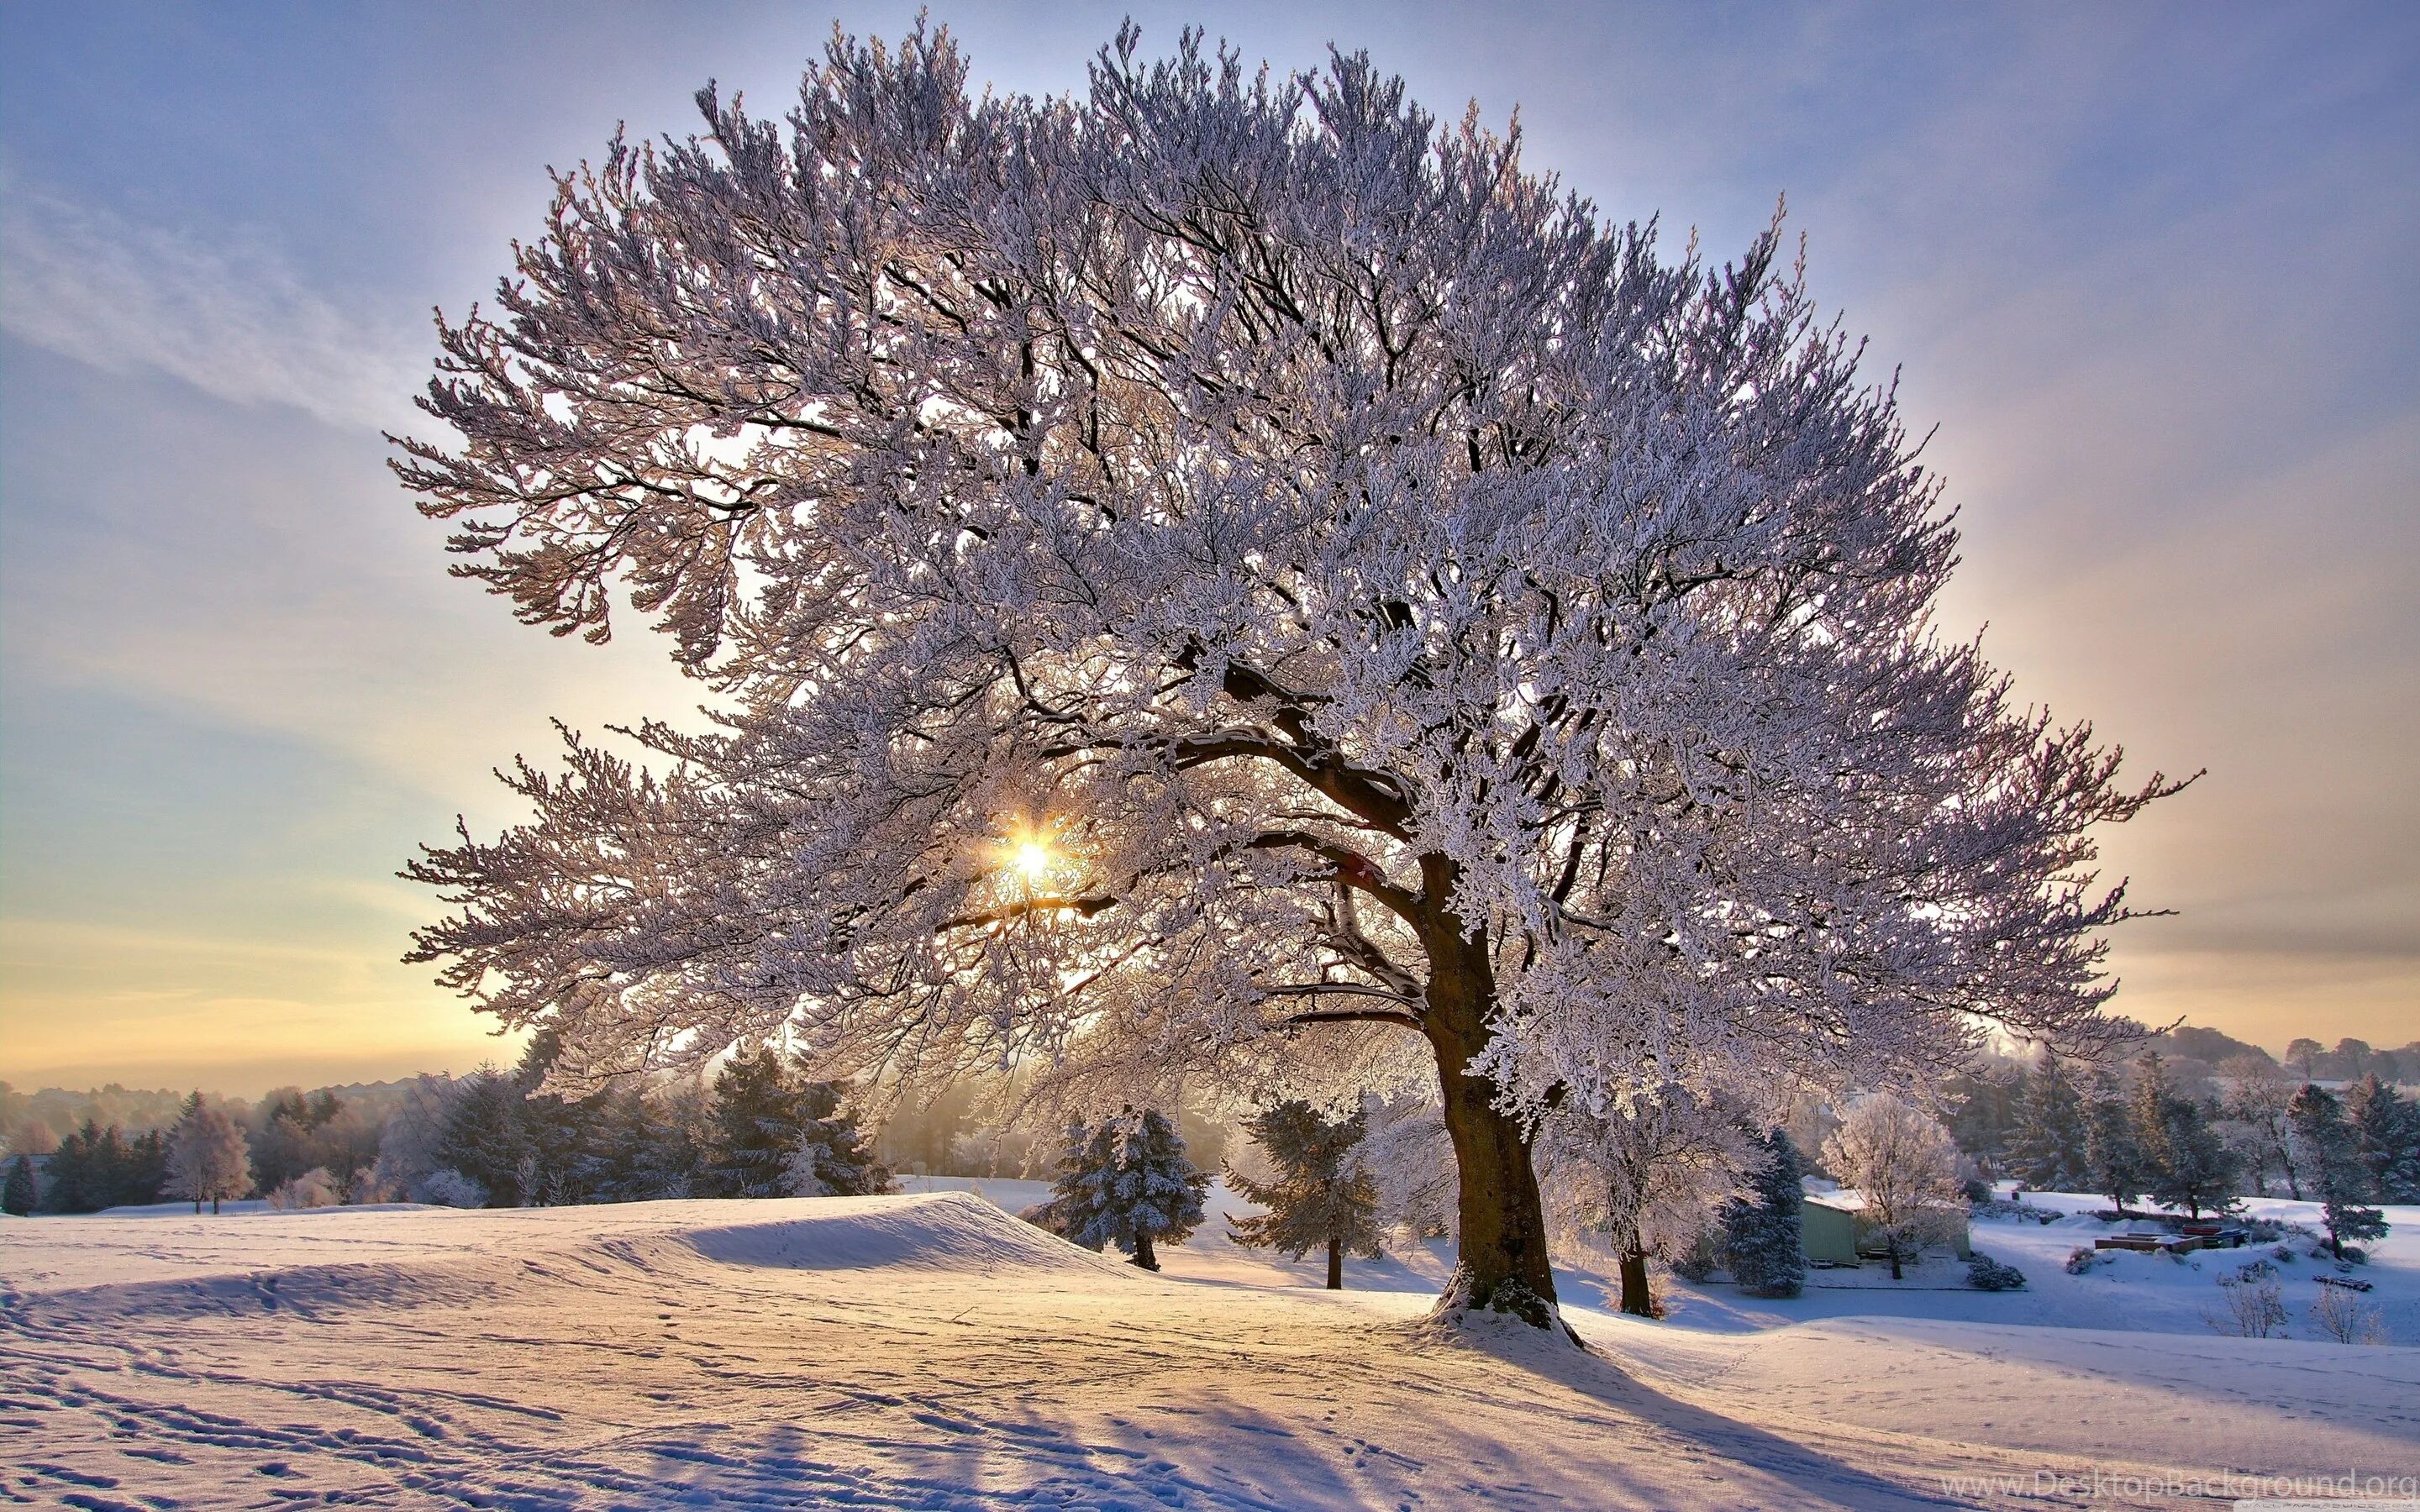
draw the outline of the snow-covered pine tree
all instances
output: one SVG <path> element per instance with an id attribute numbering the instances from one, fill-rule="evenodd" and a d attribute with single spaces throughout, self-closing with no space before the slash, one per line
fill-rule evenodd
<path id="1" fill-rule="evenodd" d="M 2092 1190 L 2109 1196 L 2117 1211 L 2125 1211 L 2131 1200 L 2148 1191 L 2151 1166 L 2139 1142 L 2133 1108 L 2113 1073 L 2105 1070 L 2096 1073 L 2092 1094 L 2086 1105 L 2086 1173 Z"/>
<path id="2" fill-rule="evenodd" d="M 433 1153 L 437 1168 L 455 1171 L 483 1193 L 488 1207 L 517 1208 L 531 1205 L 536 1196 L 526 1188 L 535 1172 L 535 1162 L 522 1122 L 523 1089 L 516 1077 L 484 1066 L 452 1085 Z"/>
<path id="3" fill-rule="evenodd" d="M 1859 1193 L 1872 1235 L 1882 1240 L 1896 1281 L 1903 1278 L 1902 1260 L 1917 1258 L 1926 1243 L 1937 1239 L 1961 1202 L 1956 1147 L 1945 1129 L 1922 1109 L 1890 1092 L 1873 1092 L 1857 1100 L 1825 1144 L 1824 1159 L 1838 1178 Z"/>
<path id="4" fill-rule="evenodd" d="M 2052 1191 L 2080 1191 L 2086 1177 L 2087 1134 L 2084 1100 L 2059 1057 L 2045 1055 L 2024 1081 L 2015 1108 L 2016 1124 L 2009 1154 L 2010 1171 L 2029 1187 Z"/>
<path id="5" fill-rule="evenodd" d="M 2351 1089 L 2345 1100 L 2345 1112 L 2355 1134 L 2355 1156 L 2368 1175 L 2370 1189 L 2378 1202 L 2398 1204 L 2420 1202 L 2420 1108 L 2400 1096 L 2373 1071 Z"/>
<path id="6" fill-rule="evenodd" d="M 1679 1065 L 1738 1059 L 1760 1079 L 1927 1074 L 1963 1063 L 1992 1026 L 2077 1051 L 2109 1041 L 2102 938 L 2127 905 L 2094 883 L 2094 835 L 2177 785 L 2120 785 L 2116 752 L 2026 703 L 1972 643 L 1937 637 L 1933 609 L 1959 554 L 1953 519 L 1894 406 L 1792 266 L 1777 224 L 1721 269 L 1659 252 L 1652 217 L 1601 216 L 1476 123 L 1442 122 L 1350 50 L 1312 72 L 1259 74 L 1187 32 L 1170 59 L 1142 57 L 1131 27 L 1094 59 L 1088 89 L 1045 100 L 976 89 L 955 43 L 921 26 L 891 48 L 836 37 L 783 127 L 705 90 L 705 137 L 608 152 L 557 179 L 557 202 L 492 303 L 445 326 L 425 409 L 451 436 L 400 441 L 399 473 L 478 579 L 533 625 L 604 639 L 616 603 L 632 602 L 727 704 L 710 733 L 637 725 L 657 771 L 567 733 L 566 773 L 513 768 L 531 822 L 429 853 L 411 868 L 458 910 L 417 934 L 415 954 L 506 1026 L 559 1026 L 574 1072 L 603 1077 L 771 1039 L 805 1045 L 822 1077 L 947 1077 L 1025 1051 L 1061 1075 L 1174 1088 L 1297 1054 L 1351 1061 L 1399 1036 L 1431 1058 L 1457 1161 L 1461 1266 L 1443 1302 L 1553 1322 L 1553 1274 L 1528 1134 L 1547 1104 L 1618 1105 Z"/>
<path id="7" fill-rule="evenodd" d="M 2341 1104 L 2332 1092 L 2311 1082 L 2298 1091 L 2289 1110 L 2297 1149 L 2304 1161 L 2306 1180 L 2322 1207 L 2321 1223 L 2328 1232 L 2331 1253 L 2342 1260 L 2346 1242 L 2382 1239 L 2389 1227 L 2375 1205 L 2369 1172 L 2359 1157 L 2359 1135 L 2344 1117 Z"/>
<path id="8" fill-rule="evenodd" d="M 1376 1185 L 1358 1159 L 1367 1125 L 1362 1112 L 1331 1120 L 1305 1100 L 1290 1099 L 1257 1111 L 1244 1126 L 1276 1173 L 1271 1181 L 1256 1181 L 1229 1167 L 1227 1178 L 1231 1188 L 1268 1211 L 1233 1222 L 1230 1229 L 1236 1242 L 1249 1246 L 1274 1248 L 1297 1260 L 1311 1250 L 1325 1248 L 1327 1289 L 1342 1289 L 1342 1260 L 1347 1254 L 1375 1260 L 1383 1256 Z"/>
<path id="9" fill-rule="evenodd" d="M 1745 1293 L 1761 1298 L 1786 1298 L 1799 1296 L 1804 1284 L 1805 1265 L 1802 1208 L 1805 1162 L 1784 1129 L 1775 1127 L 1761 1140 L 1762 1160 L 1751 1175 L 1752 1196 L 1727 1201 L 1722 1211 L 1722 1248 L 1725 1265 Z"/>
<path id="10" fill-rule="evenodd" d="M 30 1155 L 21 1152 L 10 1161 L 5 1183 L 0 1183 L 0 1211 L 15 1216 L 29 1216 L 35 1211 L 40 1196 L 39 1180 Z"/>
<path id="11" fill-rule="evenodd" d="M 253 1188 L 253 1179 L 246 1138 L 240 1127 L 222 1109 L 206 1105 L 198 1089 L 185 1100 L 180 1116 L 169 1134 L 163 1195 L 192 1201 L 197 1214 L 204 1200 L 210 1201 L 212 1213 L 218 1213 L 222 1199 L 240 1198 Z"/>
<path id="12" fill-rule="evenodd" d="M 800 1145 L 790 1164 L 790 1192 L 797 1196 L 871 1196 L 894 1190 L 891 1173 L 862 1137 L 854 1119 L 840 1110 L 839 1089 L 829 1083 L 802 1081 L 799 1088 Z"/>
<path id="13" fill-rule="evenodd" d="M 2184 1209 L 2190 1217 L 2198 1218 L 2206 1211 L 2227 1212 L 2241 1206 L 2242 1159 L 2222 1139 L 2211 1109 L 2197 1100 L 2169 1090 L 2158 1103 L 2159 1155 L 2150 1174 L 2149 1192 L 2155 1200 L 2169 1207 Z"/>
<path id="14" fill-rule="evenodd" d="M 1201 1223 L 1210 1178 L 1191 1164 L 1173 1127 L 1156 1109 L 1128 1106 L 1094 1128 L 1078 1122 L 1069 1124 L 1051 1197 L 1028 1214 L 1038 1225 L 1095 1252 L 1112 1243 L 1130 1251 L 1135 1266 L 1156 1272 L 1156 1244 L 1180 1242 Z"/>
<path id="15" fill-rule="evenodd" d="M 861 1196 L 892 1190 L 890 1173 L 865 1146 L 854 1119 L 841 1113 L 838 1088 L 808 1079 L 800 1062 L 768 1044 L 731 1058 L 719 1072 L 714 1085 L 715 1135 L 704 1177 L 712 1195 L 746 1197 Z"/>
<path id="16" fill-rule="evenodd" d="M 716 1136 L 706 1169 L 707 1191 L 712 1196 L 762 1198 L 792 1196 L 792 1165 L 803 1141 L 799 1100 L 783 1055 L 768 1043 L 734 1057 L 718 1072 L 713 1088 Z"/>

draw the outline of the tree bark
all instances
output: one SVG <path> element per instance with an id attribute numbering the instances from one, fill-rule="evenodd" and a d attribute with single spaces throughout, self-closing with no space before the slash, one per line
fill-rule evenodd
<path id="1" fill-rule="evenodd" d="M 1137 1230 L 1135 1237 L 1135 1246 L 1131 1263 L 1145 1270 L 1156 1272 L 1160 1268 L 1156 1257 L 1151 1235 L 1148 1231 Z"/>
<path id="2" fill-rule="evenodd" d="M 1342 1242 L 1340 1238 L 1332 1236 L 1328 1240 L 1327 1250 L 1326 1289 L 1342 1289 Z"/>
<path id="3" fill-rule="evenodd" d="M 1445 1298 L 1446 1305 L 1507 1312 L 1541 1328 L 1552 1326 L 1556 1297 L 1549 1261 L 1546 1228 L 1528 1138 L 1519 1122 L 1497 1108 L 1495 1083 L 1469 1071 L 1469 1063 L 1484 1045 L 1494 985 L 1483 946 L 1460 937 L 1458 922 L 1449 922 L 1450 936 L 1427 940 L 1431 969 L 1422 1027 L 1436 1056 L 1445 1123 L 1459 1166 L 1460 1254 L 1457 1273 Z"/>
<path id="4" fill-rule="evenodd" d="M 1620 1307 L 1623 1313 L 1652 1319 L 1661 1316 L 1654 1304 L 1650 1285 L 1646 1253 L 1643 1246 L 1634 1241 L 1623 1246 L 1619 1257 Z"/>

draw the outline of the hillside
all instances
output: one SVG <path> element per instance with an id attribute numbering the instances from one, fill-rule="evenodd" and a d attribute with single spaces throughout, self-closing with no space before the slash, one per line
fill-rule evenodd
<path id="1" fill-rule="evenodd" d="M 1725 1335 L 1573 1311 L 1591 1355 L 1521 1333 L 1444 1335 L 1423 1325 L 1422 1257 L 1394 1263 L 1405 1289 L 1324 1293 L 1208 1234 L 1162 1277 L 1052 1241 L 969 1193 L 880 1198 L 664 1203 L 494 1212 L 339 1210 L 234 1217 L 54 1218 L 0 1225 L 14 1489 L 84 1507 L 268 1505 L 305 1499 L 527 1508 L 657 1504 L 1276 1508 L 1367 1506 L 1885 1507 L 1968 1503 L 1975 1480 L 2146 1466 L 2294 1474 L 2413 1464 L 2420 1440 L 2406 1402 L 2420 1401 L 2420 1351 L 2140 1335 L 1974 1324 L 1835 1320 Z"/>

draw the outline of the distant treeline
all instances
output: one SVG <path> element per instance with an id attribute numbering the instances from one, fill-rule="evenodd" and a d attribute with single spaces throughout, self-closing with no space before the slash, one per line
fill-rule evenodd
<path id="1" fill-rule="evenodd" d="M 105 1088 L 80 1103 L 54 1090 L 27 1096 L 0 1088 L 0 1128 L 7 1130 L 9 1211 L 88 1212 L 114 1206 L 259 1195 L 286 1207 L 393 1201 L 508 1207 L 678 1197 L 846 1194 L 884 1190 L 892 1167 L 935 1174 L 997 1175 L 1020 1171 L 1031 1148 L 1027 1136 L 979 1124 L 984 1088 L 963 1085 L 895 1110 L 878 1138 L 867 1138 L 844 1108 L 844 1088 L 812 1079 L 798 1063 L 768 1049 L 725 1061 L 712 1077 L 636 1080 L 571 1099 L 541 1089 L 556 1051 L 551 1038 L 540 1035 L 515 1068 L 313 1090 L 280 1088 L 256 1103 Z M 178 1178 L 211 1162 L 194 1154 L 178 1165 L 179 1141 L 225 1145 L 211 1169 L 233 1166 L 235 1177 Z M 1196 1140 L 1215 1159 L 1225 1131 L 1187 1120 Z"/>

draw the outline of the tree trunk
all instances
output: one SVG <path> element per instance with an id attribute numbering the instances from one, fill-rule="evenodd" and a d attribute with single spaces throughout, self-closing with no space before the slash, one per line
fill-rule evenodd
<path id="1" fill-rule="evenodd" d="M 1331 1235 L 1327 1244 L 1326 1289 L 1342 1289 L 1342 1242 L 1340 1238 Z"/>
<path id="2" fill-rule="evenodd" d="M 1138 1230 L 1135 1236 L 1135 1243 L 1132 1264 L 1148 1271 L 1156 1272 L 1159 1268 L 1153 1246 L 1151 1234 L 1147 1231 Z"/>
<path id="3" fill-rule="evenodd" d="M 220 1199 L 216 1196 L 211 1197 L 211 1211 L 213 1215 L 219 1215 L 220 1211 Z"/>
<path id="4" fill-rule="evenodd" d="M 1634 1241 L 1621 1248 L 1619 1259 L 1619 1270 L 1621 1293 L 1620 1307 L 1623 1313 L 1652 1319 L 1661 1316 L 1653 1302 L 1650 1286 L 1646 1253 L 1641 1245 Z"/>
<path id="5" fill-rule="evenodd" d="M 1431 969 L 1422 1027 L 1436 1056 L 1445 1122 L 1459 1166 L 1460 1254 L 1457 1271 L 1443 1305 L 1508 1312 L 1542 1328 L 1553 1326 L 1556 1297 L 1548 1256 L 1546 1227 L 1527 1137 L 1518 1121 L 1496 1108 L 1494 1082 L 1468 1071 L 1469 1062 L 1485 1044 L 1487 1016 L 1494 1007 L 1492 976 L 1482 946 L 1455 935 L 1427 940 Z"/>

